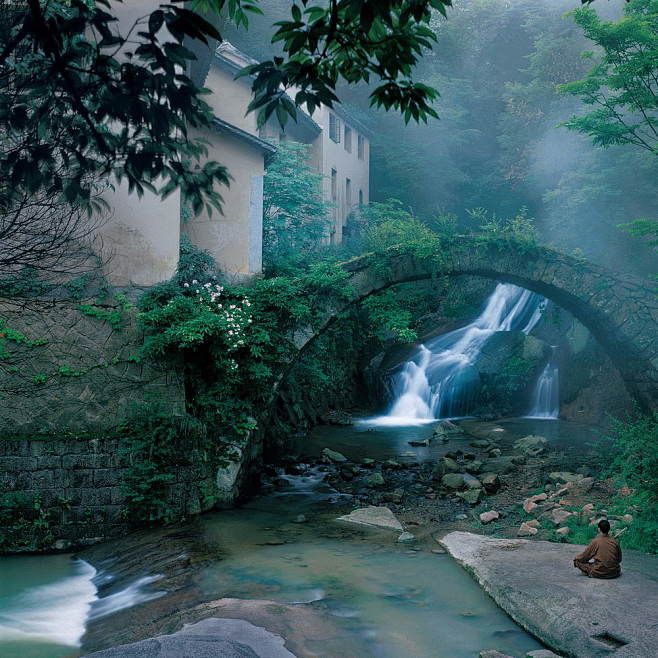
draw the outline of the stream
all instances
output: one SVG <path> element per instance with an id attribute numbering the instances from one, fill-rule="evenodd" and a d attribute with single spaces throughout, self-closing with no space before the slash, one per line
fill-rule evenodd
<path id="1" fill-rule="evenodd" d="M 221 557 L 204 563 L 190 574 L 199 602 L 228 598 L 306 605 L 340 629 L 331 640 L 316 638 L 317 656 L 337 656 L 471 658 L 483 649 L 495 649 L 517 657 L 541 645 L 503 613 L 462 568 L 444 553 L 434 553 L 439 546 L 430 539 L 411 546 L 396 543 L 396 533 L 364 528 L 335 520 L 353 508 L 350 496 L 340 494 L 328 485 L 321 467 L 315 467 L 305 475 L 278 474 L 283 486 L 271 491 L 265 489 L 239 509 L 207 513 L 195 521 L 206 544 L 213 547 Z M 148 617 L 150 605 L 156 605 L 163 592 L 158 573 L 145 563 L 133 567 L 131 582 L 99 599 L 96 586 L 113 577 L 111 565 L 105 572 L 65 555 L 7 556 L 0 559 L 0 655 L 4 658 L 60 658 L 80 655 L 80 642 L 87 649 L 82 633 L 103 618 L 103 630 L 126 626 L 127 612 L 139 609 Z M 299 447 L 310 456 L 329 446 L 356 460 L 363 456 L 414 461 L 433 460 L 459 441 L 412 448 L 407 441 L 425 437 L 432 429 L 427 424 L 410 427 L 380 427 L 365 420 L 348 427 L 319 426 Z M 498 422 L 512 437 L 535 433 L 544 434 L 557 449 L 565 449 L 596 437 L 592 428 L 554 420 L 511 419 Z M 313 648 L 313 635 L 305 640 Z"/>

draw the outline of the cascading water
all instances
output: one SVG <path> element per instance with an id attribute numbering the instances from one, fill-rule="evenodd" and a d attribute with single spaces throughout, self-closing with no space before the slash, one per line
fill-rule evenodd
<path id="1" fill-rule="evenodd" d="M 556 358 L 556 349 L 554 346 L 551 358 L 544 368 L 537 381 L 534 392 L 530 411 L 526 417 L 536 419 L 557 419 L 559 414 L 559 373 Z"/>
<path id="2" fill-rule="evenodd" d="M 437 337 L 420 346 L 412 358 L 404 364 L 392 380 L 391 389 L 394 401 L 387 415 L 373 420 L 374 424 L 389 425 L 406 425 L 432 421 L 441 418 L 454 418 L 468 414 L 475 401 L 477 374 L 473 367 L 474 361 L 491 335 L 500 331 L 521 331 L 528 334 L 539 320 L 546 300 L 541 296 L 511 284 L 498 284 L 479 317 L 467 326 Z"/>

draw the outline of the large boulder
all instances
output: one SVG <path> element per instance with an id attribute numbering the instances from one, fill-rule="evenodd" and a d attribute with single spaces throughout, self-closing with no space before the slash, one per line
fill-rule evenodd
<path id="1" fill-rule="evenodd" d="M 464 488 L 465 484 L 464 476 L 459 473 L 447 473 L 442 477 L 441 481 L 444 486 L 450 489 L 454 490 L 458 490 Z"/>
<path id="2" fill-rule="evenodd" d="M 514 449 L 519 451 L 525 455 L 532 457 L 536 457 L 547 452 L 549 444 L 547 438 L 540 436 L 530 435 L 516 441 L 514 444 Z"/>
<path id="3" fill-rule="evenodd" d="M 517 466 L 509 456 L 505 456 L 503 457 L 497 457 L 486 460 L 483 466 L 484 471 L 497 474 L 507 474 L 516 470 Z"/>
<path id="4" fill-rule="evenodd" d="M 441 539 L 441 544 L 459 561 L 504 611 L 554 651 L 566 656 L 632 658 L 655 656 L 658 643 L 658 581 L 652 576 L 658 572 L 658 557 L 634 551 L 625 551 L 622 578 L 607 581 L 579 577 L 572 565 L 574 555 L 584 547 L 559 543 L 513 539 L 499 539 L 461 532 L 452 532 Z"/>
<path id="5" fill-rule="evenodd" d="M 322 450 L 322 456 L 329 461 L 335 463 L 342 463 L 347 461 L 347 459 L 342 453 L 333 450 L 327 447 Z"/>
<path id="6" fill-rule="evenodd" d="M 470 505 L 475 505 L 479 503 L 482 499 L 483 491 L 481 488 L 471 488 L 464 491 L 457 492 L 457 496 L 463 500 Z"/>
<path id="7" fill-rule="evenodd" d="M 450 457 L 444 456 L 438 460 L 435 467 L 433 472 L 435 476 L 442 476 L 448 473 L 455 473 L 460 471 L 460 467 L 456 461 Z"/>
<path id="8" fill-rule="evenodd" d="M 500 479 L 497 474 L 493 473 L 488 473 L 480 478 L 483 487 L 488 494 L 495 494 L 500 488 L 501 484 Z"/>
<path id="9" fill-rule="evenodd" d="M 383 507 L 368 506 L 368 507 L 356 509 L 349 514 L 339 517 L 338 520 L 366 526 L 382 528 L 403 532 L 403 526 L 390 509 Z"/>

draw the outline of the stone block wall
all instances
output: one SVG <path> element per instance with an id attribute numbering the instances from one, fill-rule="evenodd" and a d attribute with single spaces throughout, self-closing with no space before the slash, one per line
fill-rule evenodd
<path id="1" fill-rule="evenodd" d="M 126 516 L 126 497 L 122 487 L 125 464 L 120 462 L 118 438 L 48 440 L 30 439 L 1 439 L 0 445 L 0 550 L 62 550 L 91 544 L 127 533 L 131 525 Z M 171 469 L 172 480 L 168 483 L 165 499 L 175 516 L 196 515 L 214 506 L 216 490 L 216 470 L 210 462 L 204 461 L 199 450 L 191 447 L 183 459 Z"/>
<path id="2" fill-rule="evenodd" d="M 0 436 L 56 432 L 104 432 L 114 427 L 128 416 L 132 404 L 147 401 L 157 401 L 175 411 L 184 410 L 184 387 L 181 369 L 167 363 L 163 365 L 142 360 L 140 354 L 144 334 L 137 323 L 135 309 L 129 309 L 113 295 L 109 295 L 108 300 L 99 305 L 94 297 L 86 300 L 56 299 L 35 300 L 22 307 L 0 306 Z M 81 308 L 93 309 L 94 315 L 86 314 Z M 129 294 L 136 296 L 140 290 L 132 289 Z"/>

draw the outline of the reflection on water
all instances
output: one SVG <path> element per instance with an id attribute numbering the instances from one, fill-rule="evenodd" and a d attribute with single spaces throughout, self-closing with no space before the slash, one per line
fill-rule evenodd
<path id="1" fill-rule="evenodd" d="M 268 599 L 283 603 L 307 603 L 335 619 L 343 630 L 344 646 L 318 655 L 352 656 L 357 640 L 365 649 L 358 655 L 382 658 L 416 657 L 421 658 L 472 658 L 481 650 L 494 648 L 512 655 L 522 655 L 541 646 L 496 607 L 468 575 L 446 555 L 432 554 L 428 548 L 416 551 L 395 542 L 396 533 L 347 526 L 334 519 L 347 509 L 344 500 L 332 504 L 328 486 L 319 481 L 316 494 L 312 489 L 295 485 L 300 476 L 287 476 L 296 495 L 253 499 L 244 509 L 205 515 L 204 520 L 206 539 L 222 550 L 223 560 L 206 568 L 199 574 L 199 584 L 207 598 Z M 306 515 L 307 523 L 294 523 L 299 514 Z"/>
<path id="2" fill-rule="evenodd" d="M 383 658 L 470 658 L 485 649 L 495 649 L 516 657 L 539 647 L 538 643 L 509 619 L 460 567 L 445 554 L 433 554 L 429 545 L 410 547 L 396 543 L 396 534 L 339 523 L 335 518 L 350 510 L 350 496 L 341 495 L 326 483 L 322 467 L 310 469 L 305 475 L 279 475 L 286 485 L 282 490 L 252 500 L 242 508 L 204 515 L 200 520 L 207 543 L 218 550 L 223 558 L 204 567 L 195 576 L 204 598 L 266 599 L 289 604 L 309 605 L 335 621 L 342 632 L 328 651 L 325 640 L 318 640 L 318 656 L 345 658 L 352 656 Z M 106 581 L 112 574 L 96 574 L 90 566 L 64 555 L 0 557 L 0 657 L 5 658 L 61 658 L 74 655 L 87 619 L 102 617 L 161 595 L 155 576 L 146 563 L 140 578 L 122 590 L 98 600 L 93 582 Z M 427 447 L 409 446 L 409 441 L 430 437 L 434 428 L 430 425 L 401 428 L 375 427 L 363 423 L 348 427 L 319 427 L 295 448 L 298 453 L 319 456 L 324 447 L 331 447 L 353 459 L 366 458 L 426 461 L 471 441 L 468 435 L 450 436 L 448 442 L 434 441 Z M 586 444 L 600 438 L 593 428 L 557 420 L 505 419 L 488 425 L 502 427 L 501 440 L 511 441 L 528 434 L 542 434 L 558 450 L 582 449 Z"/>

